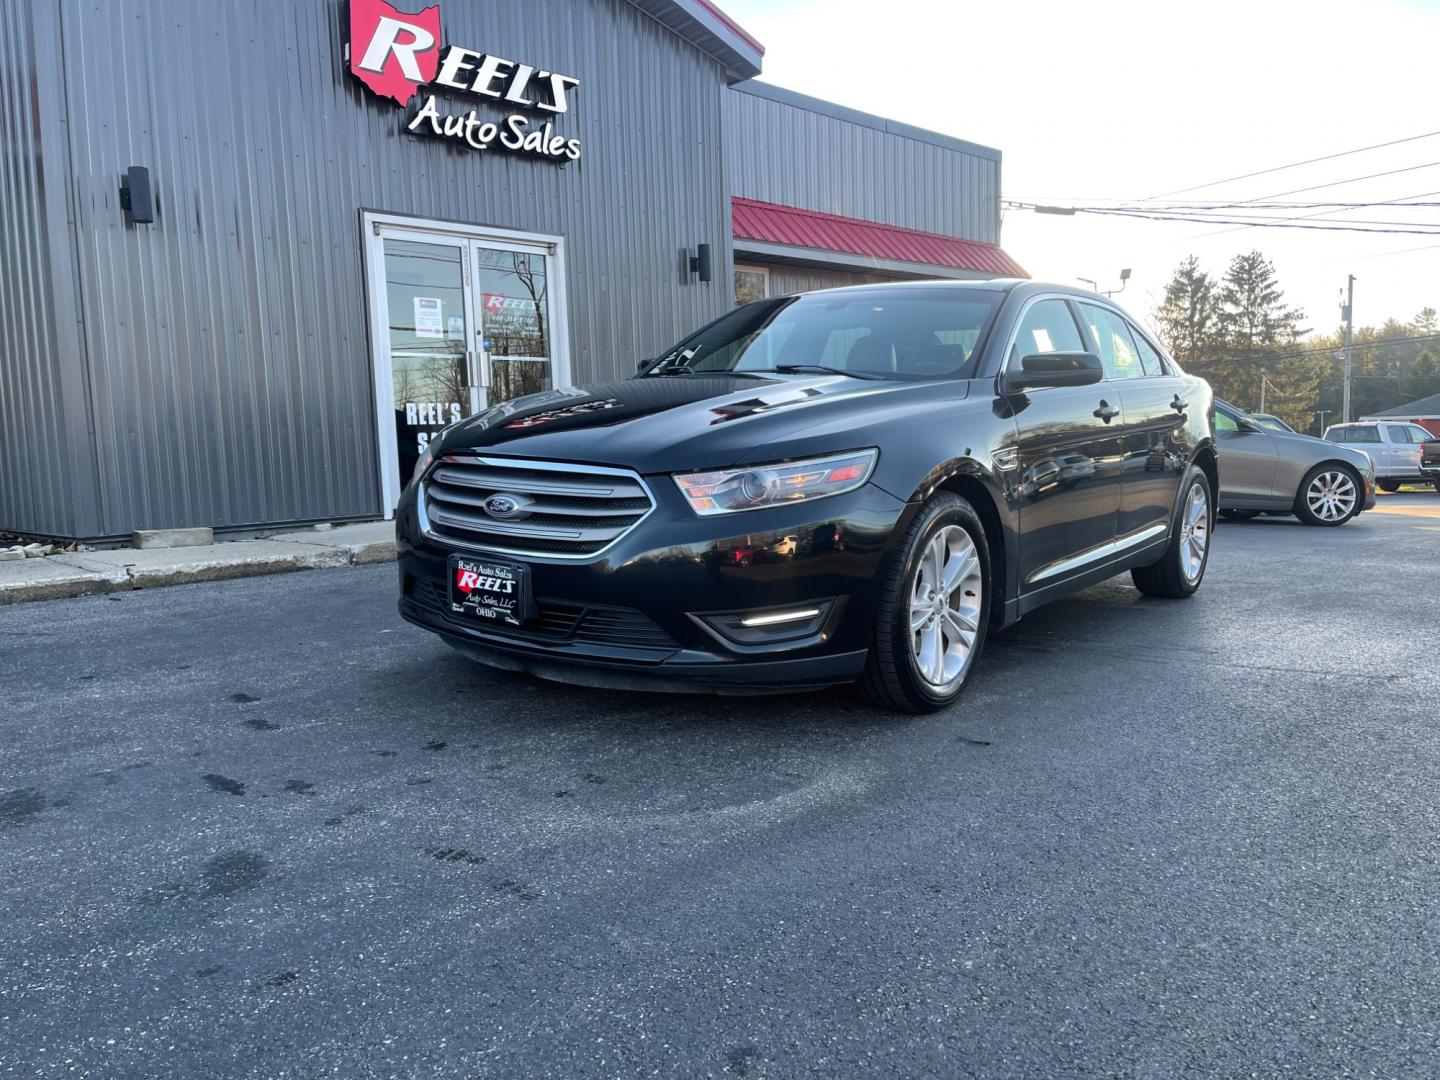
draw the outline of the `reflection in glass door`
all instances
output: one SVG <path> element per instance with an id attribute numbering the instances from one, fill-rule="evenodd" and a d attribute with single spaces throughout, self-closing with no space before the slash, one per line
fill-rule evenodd
<path id="1" fill-rule="evenodd" d="M 469 250 L 463 244 L 403 239 L 390 236 L 383 241 L 389 351 L 398 469 L 402 482 L 408 479 L 432 434 L 483 407 L 472 381 L 472 363 L 467 347 L 471 334 L 465 282 L 465 260 Z"/>
<path id="2" fill-rule="evenodd" d="M 475 244 L 475 274 L 480 301 L 482 352 L 489 405 L 553 388 L 548 279 L 545 255 Z"/>
<path id="3" fill-rule="evenodd" d="M 389 215 L 367 214 L 371 333 L 377 393 L 383 496 L 388 514 L 432 436 L 442 428 L 499 403 L 568 382 L 560 240 L 416 221 Z"/>

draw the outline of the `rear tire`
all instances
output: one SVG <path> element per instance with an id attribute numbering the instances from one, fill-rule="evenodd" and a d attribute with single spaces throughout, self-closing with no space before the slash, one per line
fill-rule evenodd
<path id="1" fill-rule="evenodd" d="M 1343 525 L 1361 511 L 1363 484 L 1358 474 L 1348 466 L 1332 463 L 1321 463 L 1308 472 L 1301 483 L 1295 499 L 1294 513 L 1305 525 L 1331 527 Z"/>
<path id="2" fill-rule="evenodd" d="M 1376 485 L 1380 490 L 1386 493 L 1394 493 L 1398 491 L 1401 485 L 1396 481 L 1377 480 Z"/>
<path id="3" fill-rule="evenodd" d="M 871 703 L 908 714 L 932 713 L 953 703 L 965 687 L 986 640 L 993 591 L 990 554 L 983 525 L 968 500 L 944 491 L 926 503 L 877 577 L 880 599 L 868 664 L 858 686 Z"/>
<path id="4" fill-rule="evenodd" d="M 1179 600 L 1191 596 L 1201 584 L 1208 561 L 1211 532 L 1214 521 L 1212 496 L 1208 477 L 1199 466 L 1192 466 L 1186 475 L 1170 527 L 1170 540 L 1160 558 L 1150 565 L 1132 568 L 1131 573 L 1133 584 L 1143 595 Z"/>

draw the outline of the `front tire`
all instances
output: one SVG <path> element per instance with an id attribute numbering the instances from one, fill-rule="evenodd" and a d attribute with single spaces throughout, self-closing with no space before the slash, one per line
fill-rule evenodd
<path id="1" fill-rule="evenodd" d="M 869 660 L 859 686 L 867 698 L 877 705 L 909 714 L 933 712 L 950 705 L 961 693 L 984 646 L 988 627 L 992 592 L 991 559 L 982 523 L 968 500 L 944 491 L 926 502 L 878 577 L 880 599 Z"/>
<path id="2" fill-rule="evenodd" d="M 1294 505 L 1294 515 L 1307 525 L 1333 527 L 1344 524 L 1360 512 L 1362 506 L 1360 477 L 1345 465 L 1322 463 L 1311 470 L 1302 480 Z"/>
<path id="3" fill-rule="evenodd" d="M 1401 485 L 1396 481 L 1377 480 L 1376 485 L 1382 492 L 1389 493 L 1394 493 L 1398 491 Z"/>
<path id="4" fill-rule="evenodd" d="M 1213 524 L 1212 497 L 1208 476 L 1199 466 L 1191 466 L 1182 485 L 1180 498 L 1172 519 L 1169 543 L 1161 557 L 1150 565 L 1132 568 L 1131 575 L 1135 587 L 1147 596 L 1171 599 L 1188 598 L 1199 588 L 1208 564 L 1209 544 Z"/>

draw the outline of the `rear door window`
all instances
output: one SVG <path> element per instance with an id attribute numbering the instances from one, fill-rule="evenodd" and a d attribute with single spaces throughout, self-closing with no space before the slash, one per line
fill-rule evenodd
<path id="1" fill-rule="evenodd" d="M 1377 425 L 1353 425 L 1348 428 L 1349 435 L 1341 441 L 1349 443 L 1381 443 L 1381 439 L 1379 430 Z"/>
<path id="2" fill-rule="evenodd" d="M 1100 356 L 1107 380 L 1125 380 L 1141 377 L 1145 374 L 1136 344 L 1124 319 L 1112 312 L 1091 304 L 1079 303 L 1077 307 L 1082 321 L 1091 340 L 1092 349 Z"/>
<path id="3" fill-rule="evenodd" d="M 1138 350 L 1140 361 L 1145 376 L 1158 376 L 1166 373 L 1161 357 L 1141 332 L 1131 324 L 1132 335 Z"/>

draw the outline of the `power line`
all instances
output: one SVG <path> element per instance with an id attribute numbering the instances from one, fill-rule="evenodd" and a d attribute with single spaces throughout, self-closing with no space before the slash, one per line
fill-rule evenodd
<path id="1" fill-rule="evenodd" d="M 1440 131 L 1430 132 L 1303 160 L 1189 187 L 1174 190 L 1150 197 L 1146 201 L 1168 197 L 1287 170 L 1391 146 L 1420 140 L 1440 135 Z"/>
<path id="2" fill-rule="evenodd" d="M 1379 201 L 1369 204 L 1373 206 L 1392 205 L 1411 199 L 1422 199 L 1440 192 L 1424 192 L 1389 200 Z M 1313 213 L 1295 216 L 1288 220 L 1295 220 L 1326 216 L 1340 211 L 1332 208 L 1331 210 L 1319 210 Z M 1219 235 L 1226 232 L 1237 231 L 1239 229 L 1227 229 L 1212 233 L 1200 234 L 1196 239 L 1212 235 Z"/>
<path id="3" fill-rule="evenodd" d="M 1187 222 L 1193 224 L 1222 225 L 1262 228 L 1293 228 L 1323 231 L 1339 231 L 1360 233 L 1440 236 L 1440 224 L 1430 228 L 1404 227 L 1373 227 L 1362 225 L 1353 226 L 1340 223 L 1303 223 L 1294 219 L 1264 220 L 1237 218 L 1219 218 L 1188 214 L 1169 214 L 1136 210 L 1105 208 L 1078 208 L 1070 208 L 1076 213 L 1127 217 L 1141 220 Z"/>
<path id="4" fill-rule="evenodd" d="M 1342 351 L 1341 346 L 1333 344 L 1309 349 L 1277 354 L 1253 354 L 1248 356 L 1208 358 L 1199 362 L 1200 367 L 1212 367 L 1223 364 L 1286 360 L 1326 354 L 1334 354 Z M 1376 348 L 1434 341 L 1440 341 L 1440 333 L 1365 342 L 1355 342 L 1352 347 L 1356 349 Z"/>
<path id="5" fill-rule="evenodd" d="M 1440 248 L 1440 244 L 1431 244 L 1370 254 L 1350 257 L 1355 261 L 1385 257 L 1435 249 Z"/>

